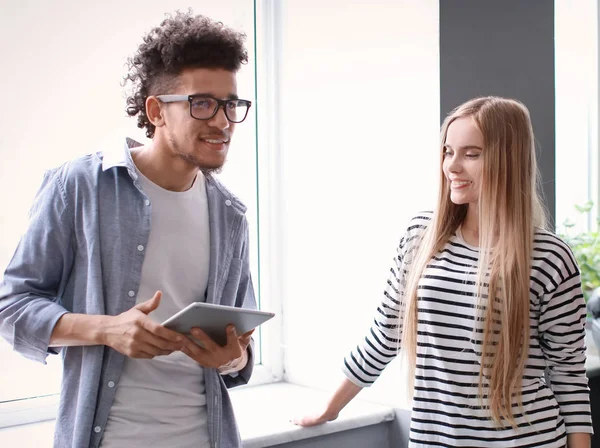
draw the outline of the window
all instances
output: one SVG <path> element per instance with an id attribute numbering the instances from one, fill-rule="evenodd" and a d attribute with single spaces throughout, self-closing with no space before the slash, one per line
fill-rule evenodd
<path id="1" fill-rule="evenodd" d="M 0 234 L 0 268 L 3 272 L 26 225 L 28 211 L 45 171 L 79 155 L 95 151 L 108 144 L 123 144 L 125 135 L 144 142 L 144 132 L 136 127 L 136 120 L 125 115 L 125 97 L 121 82 L 126 70 L 126 58 L 133 54 L 145 33 L 161 21 L 165 13 L 189 8 L 189 3 L 176 0 L 161 1 L 95 2 L 75 3 L 63 1 L 51 3 L 27 0 L 22 2 L 7 2 L 2 7 L 2 17 L 10 18 L 0 30 L 0 40 L 5 43 L 3 53 L 5 70 L 0 74 L 0 82 L 5 88 L 0 116 L 0 153 L 4 161 L 0 166 L 0 204 L 4 212 Z M 225 184 L 247 205 L 251 236 L 251 267 L 257 293 L 260 285 L 259 267 L 257 149 L 257 112 L 255 72 L 255 6 L 253 0 L 235 0 L 236 5 L 211 1 L 196 2 L 194 10 L 246 33 L 249 62 L 238 74 L 238 89 L 240 96 L 254 101 L 251 112 L 245 122 L 237 127 L 229 158 L 221 177 Z M 0 427 L 52 417 L 59 387 L 61 365 L 59 356 L 50 356 L 46 366 L 32 362 L 13 352 L 11 346 L 0 340 L 0 365 L 11 367 L 0 369 Z M 257 337 L 257 363 L 264 357 Z"/>
<path id="2" fill-rule="evenodd" d="M 556 222 L 557 230 L 562 231 L 564 221 L 568 219 L 578 225 L 582 230 L 594 225 L 593 217 L 598 215 L 599 189 L 598 176 L 599 165 L 598 152 L 598 4 L 596 0 L 581 0 L 575 8 L 570 0 L 556 0 L 555 4 L 556 128 Z M 589 216 L 578 215 L 574 206 L 583 204 L 590 199 L 596 204 Z"/>
<path id="3" fill-rule="evenodd" d="M 278 191 L 286 201 L 281 208 L 282 256 L 279 263 L 281 272 L 286 379 L 293 383 L 331 390 L 338 385 L 343 357 L 366 333 L 380 301 L 396 246 L 410 218 L 420 211 L 433 208 L 437 194 L 440 114 L 439 72 L 439 5 L 437 1 L 401 2 L 376 1 L 368 2 L 337 0 L 305 0 L 300 2 L 286 2 L 280 18 L 283 36 L 276 41 L 281 47 L 276 54 L 281 81 L 279 138 Z M 388 402 L 405 393 L 401 379 L 400 363 L 396 362 L 370 390 L 361 392 L 361 396 Z"/>

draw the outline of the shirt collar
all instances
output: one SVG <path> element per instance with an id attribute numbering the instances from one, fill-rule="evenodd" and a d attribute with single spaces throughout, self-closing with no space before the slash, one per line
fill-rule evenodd
<path id="1" fill-rule="evenodd" d="M 126 167 L 129 173 L 134 180 L 137 178 L 136 168 L 131 155 L 131 149 L 142 146 L 142 144 L 133 139 L 127 137 L 121 151 L 111 151 L 103 152 L 102 157 L 102 170 L 105 171 L 115 167 Z"/>
<path id="2" fill-rule="evenodd" d="M 137 181 L 138 175 L 131 154 L 131 149 L 144 145 L 131 138 L 127 137 L 121 151 L 108 151 L 102 153 L 102 170 L 105 171 L 115 167 L 123 167 L 127 168 L 129 174 L 133 181 Z M 216 189 L 223 196 L 227 199 L 226 204 L 235 206 L 241 213 L 245 213 L 246 207 L 241 201 L 226 188 L 215 178 L 210 174 L 204 176 L 209 189 Z"/>

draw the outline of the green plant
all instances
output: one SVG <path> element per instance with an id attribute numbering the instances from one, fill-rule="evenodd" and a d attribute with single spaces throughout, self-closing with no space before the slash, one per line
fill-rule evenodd
<path id="1" fill-rule="evenodd" d="M 567 219 L 563 224 L 565 231 L 558 234 L 571 248 L 577 260 L 581 273 L 582 287 L 586 302 L 594 288 L 600 287 L 600 219 L 596 217 L 595 228 L 591 230 L 583 232 L 574 232 L 575 223 Z M 580 214 L 589 215 L 593 207 L 593 202 L 589 201 L 582 205 L 576 205 L 575 208 Z"/>

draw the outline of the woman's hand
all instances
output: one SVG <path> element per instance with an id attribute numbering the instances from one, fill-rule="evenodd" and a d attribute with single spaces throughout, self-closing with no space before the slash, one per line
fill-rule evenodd
<path id="1" fill-rule="evenodd" d="M 325 410 L 325 411 L 313 414 L 303 416 L 299 416 L 292 419 L 291 422 L 296 425 L 304 427 L 317 426 L 326 423 L 326 422 L 335 420 L 338 416 L 338 414 L 332 413 Z"/>

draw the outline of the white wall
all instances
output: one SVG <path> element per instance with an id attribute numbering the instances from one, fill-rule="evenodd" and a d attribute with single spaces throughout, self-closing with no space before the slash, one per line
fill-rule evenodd
<path id="1" fill-rule="evenodd" d="M 416 1 L 305 0 L 286 2 L 283 11 L 283 39 L 281 43 L 281 186 L 284 202 L 284 256 L 282 260 L 284 303 L 283 319 L 286 375 L 291 382 L 330 389 L 339 381 L 343 357 L 367 330 L 383 290 L 396 245 L 410 217 L 420 210 L 432 208 L 437 194 L 439 151 L 439 37 L 438 0 Z M 402 404 L 404 392 L 398 361 L 394 363 L 365 397 Z"/>

